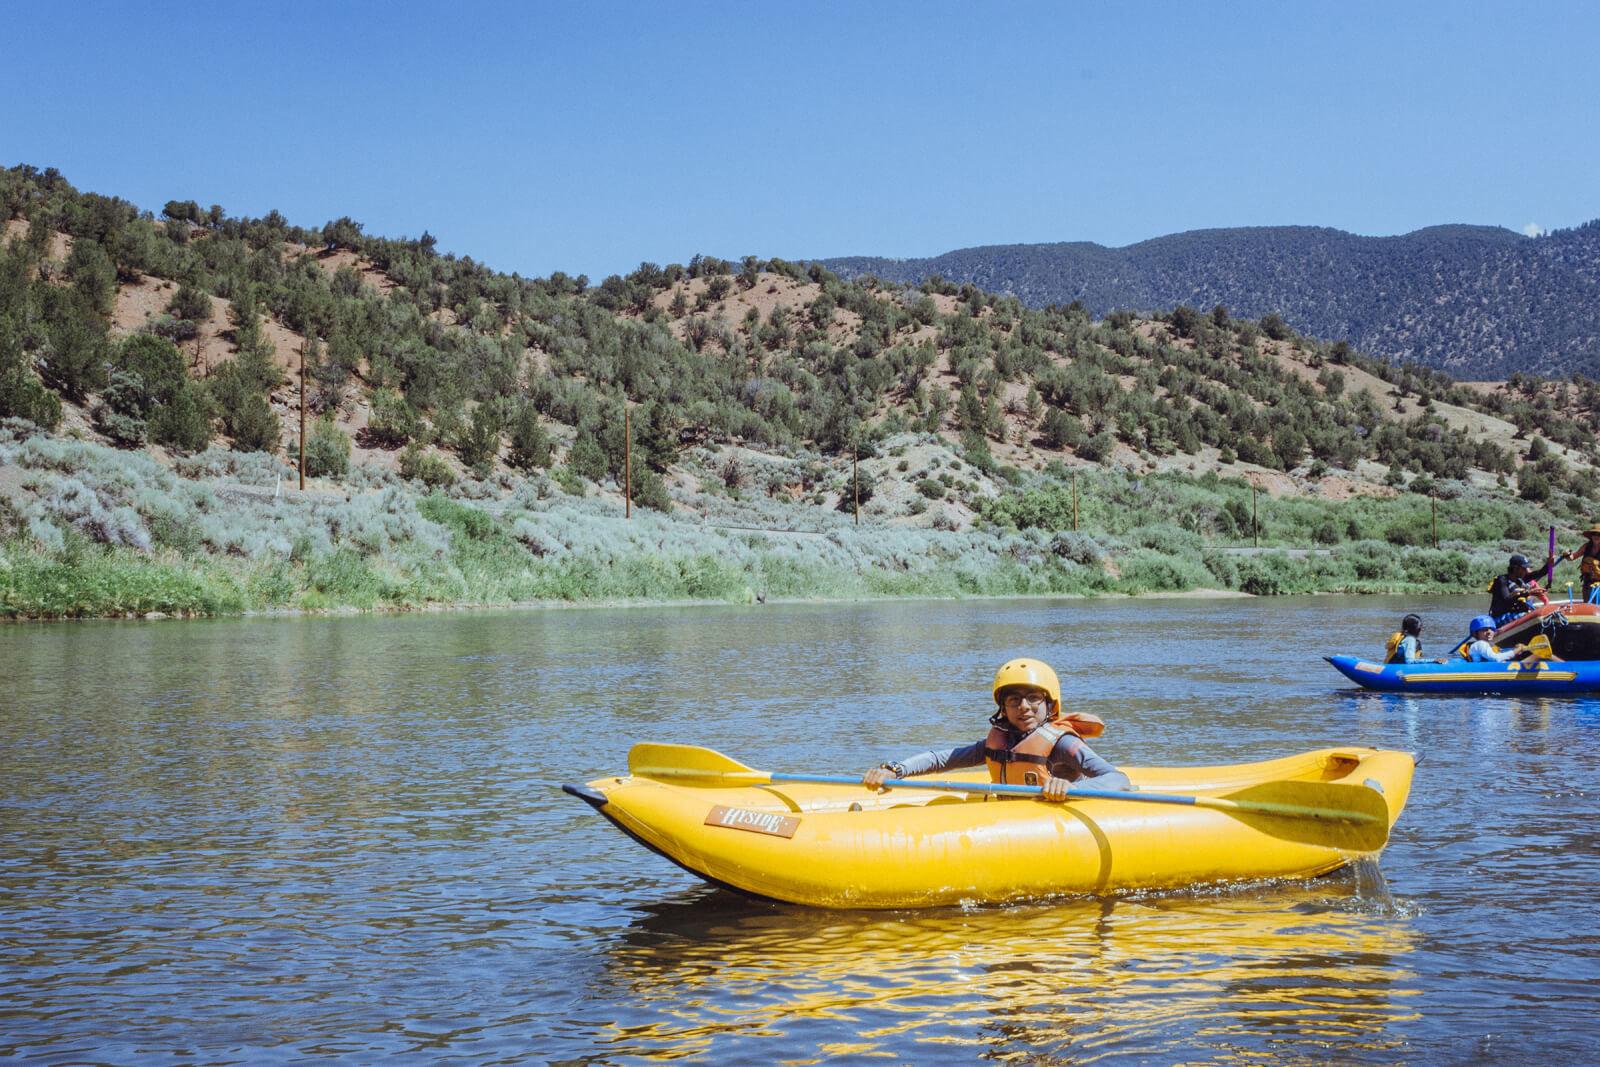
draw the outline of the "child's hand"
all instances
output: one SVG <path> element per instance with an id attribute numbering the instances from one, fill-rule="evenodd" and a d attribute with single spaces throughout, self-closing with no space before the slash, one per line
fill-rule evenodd
<path id="1" fill-rule="evenodd" d="M 893 772 L 883 767 L 875 767 L 864 773 L 862 777 L 862 784 L 875 792 L 884 790 L 884 783 L 890 780 L 893 776 Z"/>
<path id="2" fill-rule="evenodd" d="M 1070 784 L 1067 780 L 1059 778 L 1049 778 L 1042 785 L 1042 795 L 1045 800 L 1058 803 L 1069 799 L 1070 789 Z"/>

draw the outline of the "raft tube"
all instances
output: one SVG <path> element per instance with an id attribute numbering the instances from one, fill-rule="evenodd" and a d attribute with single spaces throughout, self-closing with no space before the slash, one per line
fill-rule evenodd
<path id="1" fill-rule="evenodd" d="M 1385 664 L 1346 655 L 1323 657 L 1349 679 L 1368 689 L 1389 692 L 1426 693 L 1510 693 L 1526 695 L 1557 695 L 1600 690 L 1600 661 L 1576 661 L 1564 662 L 1529 660 L 1500 663 L 1476 663 L 1457 658 L 1444 663 Z"/>
<path id="2" fill-rule="evenodd" d="M 1600 661 L 1600 605 L 1581 602 L 1559 601 L 1539 606 L 1535 610 L 1510 620 L 1496 630 L 1492 640 L 1497 647 L 1510 648 L 1542 634 L 1550 639 L 1553 655 L 1564 661 Z"/>

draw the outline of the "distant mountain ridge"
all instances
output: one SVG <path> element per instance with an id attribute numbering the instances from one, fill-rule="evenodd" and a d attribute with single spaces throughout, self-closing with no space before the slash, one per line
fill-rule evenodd
<path id="1" fill-rule="evenodd" d="M 1234 316 L 1253 318 L 1276 312 L 1298 331 L 1332 341 L 1343 340 L 1371 356 L 1443 369 L 1459 379 L 1504 379 L 1514 372 L 1562 378 L 1573 372 L 1600 379 L 1600 224 L 1600 219 L 1533 238 L 1499 227 L 1444 224 L 1393 237 L 1365 237 L 1330 228 L 1291 226 L 1196 230 L 1115 248 L 1084 242 L 975 247 L 926 258 L 837 257 L 817 261 L 847 278 L 868 274 L 887 280 L 918 284 L 933 275 L 1017 298 L 1030 308 L 1079 301 L 1098 318 L 1113 310 L 1166 311 L 1183 304 L 1207 312 L 1220 303 Z"/>

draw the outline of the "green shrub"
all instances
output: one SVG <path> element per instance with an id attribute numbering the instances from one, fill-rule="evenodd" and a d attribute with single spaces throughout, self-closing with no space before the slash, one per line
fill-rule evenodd
<path id="1" fill-rule="evenodd" d="M 388 389 L 375 389 L 371 397 L 371 415 L 366 430 L 375 446 L 386 448 L 400 448 L 417 437 L 421 427 L 420 419 L 416 411 L 408 401 Z"/>
<path id="2" fill-rule="evenodd" d="M 387 584 L 355 549 L 342 546 L 330 555 L 314 558 L 308 562 L 306 573 L 307 591 L 302 596 L 302 606 L 312 609 L 335 605 L 346 605 L 369 610 L 386 598 L 389 592 Z"/>
<path id="3" fill-rule="evenodd" d="M 510 443 L 509 462 L 517 468 L 528 470 L 549 468 L 552 458 L 552 443 L 549 435 L 542 424 L 537 411 L 531 403 L 524 404 L 518 409 L 510 427 Z"/>
<path id="4" fill-rule="evenodd" d="M 290 604 L 299 588 L 287 561 L 276 561 L 250 577 L 246 587 L 253 601 L 266 606 L 281 606 Z"/>
<path id="5" fill-rule="evenodd" d="M 399 468 L 402 476 L 408 480 L 419 480 L 428 487 L 435 488 L 454 485 L 456 481 L 455 475 L 446 462 L 434 452 L 425 452 L 413 441 L 399 455 Z"/>
<path id="6" fill-rule="evenodd" d="M 1127 535 L 1130 542 L 1137 547 L 1153 549 L 1170 556 L 1182 556 L 1199 560 L 1205 543 L 1198 534 L 1172 525 L 1161 524 L 1140 527 Z"/>
<path id="7" fill-rule="evenodd" d="M 192 453 L 204 450 L 210 443 L 212 429 L 204 398 L 193 382 L 184 379 L 176 387 L 166 402 L 153 407 L 149 414 L 147 426 L 150 440 L 183 452 Z"/>
<path id="8" fill-rule="evenodd" d="M 551 471 L 551 476 L 564 492 L 572 496 L 583 497 L 587 494 L 586 482 L 582 477 L 566 466 L 555 468 Z"/>
<path id="9" fill-rule="evenodd" d="M 632 499 L 635 504 L 663 512 L 669 512 L 674 510 L 670 494 L 664 481 L 655 471 L 646 468 L 632 473 Z"/>
<path id="10" fill-rule="evenodd" d="M 1100 463 L 1110 457 L 1115 447 L 1115 437 L 1108 431 L 1103 431 L 1089 438 L 1081 440 L 1078 444 L 1076 450 L 1079 457 L 1093 463 Z"/>
<path id="11" fill-rule="evenodd" d="M 1202 552 L 1202 563 L 1213 577 L 1220 588 L 1232 590 L 1239 588 L 1241 580 L 1239 562 L 1233 554 L 1211 549 Z"/>
<path id="12" fill-rule="evenodd" d="M 459 436 L 457 450 L 463 464 L 479 478 L 487 477 L 500 448 L 499 420 L 493 408 L 485 403 L 474 408 L 470 421 Z"/>
<path id="13" fill-rule="evenodd" d="M 1073 524 L 1073 494 L 1070 487 L 1055 486 L 1049 488 L 1005 496 L 978 503 L 978 513 L 984 523 L 1007 528 L 1026 529 L 1037 527 L 1045 529 L 1071 528 Z"/>
<path id="14" fill-rule="evenodd" d="M 1280 595 L 1308 590 L 1304 568 L 1283 552 L 1272 552 L 1267 554 L 1245 557 L 1239 563 L 1239 590 L 1259 596 Z"/>
<path id="15" fill-rule="evenodd" d="M 484 540 L 494 536 L 497 530 L 494 518 L 480 509 L 453 501 L 436 492 L 417 503 L 418 512 L 430 520 L 446 526 L 474 540 Z"/>
<path id="16" fill-rule="evenodd" d="M 1423 546 L 1432 544 L 1432 527 L 1430 518 L 1426 515 L 1404 516 L 1386 525 L 1383 534 L 1383 539 L 1392 545 L 1407 546 Z"/>
<path id="17" fill-rule="evenodd" d="M 606 476 L 608 464 L 604 450 L 593 436 L 584 435 L 579 437 L 567 454 L 566 466 L 574 474 L 597 483 Z"/>
<path id="18" fill-rule="evenodd" d="M 170 342 L 148 334 L 136 334 L 127 338 L 113 353 L 113 365 L 135 382 L 141 391 L 136 399 L 139 415 L 147 414 L 151 407 L 168 402 L 184 383 L 188 381 L 181 352 Z"/>
<path id="19" fill-rule="evenodd" d="M 1354 576 L 1364 581 L 1373 581 L 1387 579 L 1403 573 L 1399 566 L 1400 556 L 1392 544 L 1374 540 L 1361 540 L 1348 545 L 1340 552 L 1339 559 L 1353 570 Z"/>
<path id="20" fill-rule="evenodd" d="M 1118 589 L 1130 593 L 1170 591 L 1180 591 L 1210 585 L 1213 575 L 1196 560 L 1177 557 L 1141 547 L 1132 551 L 1118 563 L 1122 575 L 1115 584 Z"/>
<path id="21" fill-rule="evenodd" d="M 330 412 L 318 419 L 307 438 L 306 445 L 306 474 L 310 477 L 343 477 L 349 474 L 352 442 L 348 434 L 339 429 Z"/>
<path id="22" fill-rule="evenodd" d="M 1406 561 L 1409 569 L 1420 578 L 1448 589 L 1457 589 L 1474 574 L 1473 567 L 1465 554 L 1459 551 L 1428 549 L 1411 555 Z"/>
<path id="23" fill-rule="evenodd" d="M 1549 478 L 1542 472 L 1529 466 L 1524 466 L 1519 473 L 1518 482 L 1518 493 L 1521 498 L 1534 504 L 1548 500 L 1553 492 Z"/>
<path id="24" fill-rule="evenodd" d="M 6 319 L 0 317 L 0 418 L 11 417 L 24 419 L 51 430 L 61 421 L 62 408 L 60 400 L 40 383 L 34 375 L 13 327 Z"/>
<path id="25" fill-rule="evenodd" d="M 212 316 L 212 306 L 209 296 L 205 291 L 184 283 L 178 289 L 166 309 L 178 319 L 200 322 L 208 321 Z"/>
<path id="26" fill-rule="evenodd" d="M 255 392 L 248 392 L 239 397 L 237 405 L 225 418 L 231 430 L 233 450 L 241 452 L 276 453 L 282 432 L 279 418 L 265 397 Z M 308 441 L 308 465 L 310 461 L 310 449 Z"/>
<path id="27" fill-rule="evenodd" d="M 1061 531 L 1052 536 L 1049 543 L 1049 549 L 1054 555 L 1082 566 L 1098 566 L 1104 557 L 1105 550 L 1093 536 L 1075 531 Z"/>

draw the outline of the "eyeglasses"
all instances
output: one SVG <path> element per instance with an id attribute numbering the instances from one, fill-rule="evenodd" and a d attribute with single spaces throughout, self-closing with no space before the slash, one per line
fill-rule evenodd
<path id="1" fill-rule="evenodd" d="M 1007 694 L 1003 700 L 1003 706 L 1009 710 L 1016 710 L 1027 704 L 1036 706 L 1049 704 L 1050 699 L 1049 695 L 1042 692 L 1027 694 Z"/>

